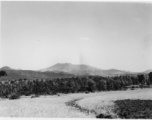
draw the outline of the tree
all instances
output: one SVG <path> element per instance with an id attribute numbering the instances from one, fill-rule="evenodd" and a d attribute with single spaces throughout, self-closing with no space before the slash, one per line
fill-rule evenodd
<path id="1" fill-rule="evenodd" d="M 150 80 L 150 84 L 152 84 L 152 73 L 151 71 L 148 75 Z"/>
<path id="2" fill-rule="evenodd" d="M 90 92 L 92 92 L 96 90 L 96 83 L 91 79 L 88 80 L 88 85 L 87 90 Z"/>
<path id="3" fill-rule="evenodd" d="M 138 79 L 141 85 L 141 89 L 143 87 L 144 81 L 144 75 L 138 75 Z"/>
<path id="4" fill-rule="evenodd" d="M 7 73 L 6 72 L 2 70 L 1 72 L 0 70 L 0 76 L 7 76 Z"/>

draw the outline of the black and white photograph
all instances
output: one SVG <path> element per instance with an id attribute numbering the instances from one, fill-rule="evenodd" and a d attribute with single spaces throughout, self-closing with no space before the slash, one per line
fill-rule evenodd
<path id="1" fill-rule="evenodd" d="M 112 1 L 107 2 L 105 1 L 0 1 L 0 118 L 78 118 L 111 119 L 152 119 L 152 2 L 148 1 L 128 1 L 130 2 Z"/>

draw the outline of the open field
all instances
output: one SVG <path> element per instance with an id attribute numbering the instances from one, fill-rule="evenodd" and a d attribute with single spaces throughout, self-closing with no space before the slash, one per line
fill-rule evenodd
<path id="1" fill-rule="evenodd" d="M 134 99 L 147 100 L 152 100 L 152 90 L 151 88 L 149 89 L 139 89 L 135 90 L 121 91 L 113 91 L 105 92 L 105 95 L 104 93 L 99 95 L 93 96 L 95 97 L 90 97 L 82 99 L 76 102 L 76 104 L 77 104 L 83 108 L 87 109 L 91 111 L 95 111 L 97 115 L 102 113 L 105 114 L 113 116 L 115 118 L 119 117 L 114 113 L 113 114 L 114 104 L 115 106 L 114 101 L 127 99 L 131 99 L 136 100 Z"/>
<path id="2" fill-rule="evenodd" d="M 56 117 L 61 118 L 65 117 L 70 118 L 72 117 L 77 118 L 89 118 L 96 117 L 96 116 L 101 113 L 114 115 L 112 116 L 116 117 L 118 116 L 114 113 L 112 111 L 114 104 L 114 100 L 132 99 L 152 100 L 152 90 L 151 88 L 148 88 L 144 89 L 131 90 L 123 91 L 118 91 L 100 92 L 85 94 L 86 93 L 66 94 L 60 94 L 60 96 L 55 95 L 51 96 L 41 96 L 36 98 L 32 98 L 29 96 L 27 97 L 23 96 L 19 99 L 11 100 L 5 99 L 1 99 L 0 104 L 0 116 L 3 117 Z M 90 113 L 83 112 L 76 108 L 69 106 L 65 105 L 67 104 L 65 103 L 76 99 L 80 99 L 76 101 L 77 105 L 90 111 L 93 110 L 95 113 L 90 112 Z"/>

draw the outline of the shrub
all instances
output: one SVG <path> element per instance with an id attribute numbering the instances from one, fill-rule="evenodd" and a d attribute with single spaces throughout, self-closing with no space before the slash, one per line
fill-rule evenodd
<path id="1" fill-rule="evenodd" d="M 119 117 L 123 119 L 123 118 L 127 119 L 126 118 L 132 119 L 141 118 L 151 118 L 152 120 L 152 100 L 131 100 L 127 99 L 125 100 L 119 100 L 115 101 L 116 104 L 115 111 L 118 115 Z"/>
<path id="2" fill-rule="evenodd" d="M 110 119 L 114 118 L 110 115 L 109 115 L 100 114 L 95 117 L 97 118 L 106 118 Z"/>
<path id="3" fill-rule="evenodd" d="M 33 95 L 32 94 L 31 98 L 35 98 L 40 96 L 37 94 Z"/>
<path id="4" fill-rule="evenodd" d="M 131 90 L 134 90 L 136 88 L 133 86 L 132 85 Z"/>
<path id="5" fill-rule="evenodd" d="M 20 97 L 20 95 L 16 93 L 10 93 L 12 94 L 8 95 L 8 99 L 12 99 L 11 100 L 15 99 L 19 99 Z"/>
<path id="6" fill-rule="evenodd" d="M 1 72 L 0 70 L 0 76 L 7 76 L 7 73 L 6 72 L 2 70 Z"/>
<path id="7" fill-rule="evenodd" d="M 86 91 L 84 92 L 87 94 L 90 92 Z"/>

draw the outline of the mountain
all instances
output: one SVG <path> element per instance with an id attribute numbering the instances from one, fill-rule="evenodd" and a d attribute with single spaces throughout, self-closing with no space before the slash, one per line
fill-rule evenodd
<path id="1" fill-rule="evenodd" d="M 49 71 L 60 72 L 72 73 L 70 74 L 81 75 L 88 74 L 89 72 L 89 74 L 94 72 L 98 72 L 96 71 L 101 72 L 97 70 L 99 70 L 99 69 L 91 67 L 92 66 L 88 66 L 83 64 L 79 65 L 75 65 L 70 63 L 66 63 L 60 64 L 62 63 L 58 63 L 53 66 L 45 69 L 39 70 L 43 72 L 45 71 Z"/>
<path id="2" fill-rule="evenodd" d="M 152 72 L 152 69 L 151 69 L 144 71 L 144 73 L 148 73 Z"/>
<path id="3" fill-rule="evenodd" d="M 23 78 L 30 79 L 41 79 L 60 78 L 70 77 L 79 76 L 97 75 L 98 76 L 109 76 L 126 75 L 134 75 L 139 73 L 137 73 L 125 71 L 114 69 L 104 70 L 94 67 L 88 65 L 82 64 L 77 65 L 69 63 L 58 63 L 48 68 L 37 71 L 27 70 L 21 70 L 13 69 L 7 66 L 0 68 L 0 70 L 2 70 L 6 71 L 7 75 L 8 76 L 2 76 L 1 75 L 0 80 L 9 79 L 25 79 Z M 141 73 L 148 73 L 152 70 L 148 70 L 144 72 Z"/>
<path id="4" fill-rule="evenodd" d="M 0 68 L 0 70 L 11 70 L 13 69 L 7 66 L 3 66 L 5 67 Z"/>
<path id="5" fill-rule="evenodd" d="M 74 75 L 68 73 L 60 72 L 57 73 L 52 71 L 53 72 L 42 72 L 38 71 L 26 70 L 17 70 L 7 67 L 3 67 L 1 68 L 0 69 L 0 70 L 4 70 L 7 74 L 7 76 L 1 76 L 0 79 L 1 80 L 17 79 L 26 79 L 24 78 L 29 79 L 43 79 L 58 78 L 73 77 Z"/>
<path id="6" fill-rule="evenodd" d="M 65 72 L 70 74 L 79 75 L 96 75 L 109 76 L 116 75 L 125 74 L 129 72 L 113 69 L 108 70 L 104 70 L 97 68 L 93 67 L 83 64 L 76 65 L 69 63 L 58 63 L 48 68 L 46 68 L 39 71 L 44 72 L 51 72 L 53 71 L 57 73 L 60 72 Z"/>

